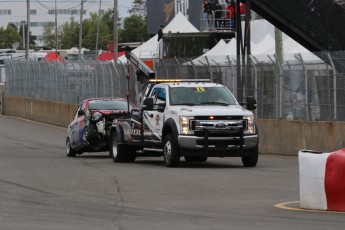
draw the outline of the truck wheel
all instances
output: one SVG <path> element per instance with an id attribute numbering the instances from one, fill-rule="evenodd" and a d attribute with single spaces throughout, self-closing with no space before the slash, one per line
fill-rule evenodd
<path id="1" fill-rule="evenodd" d="M 127 151 L 126 157 L 125 161 L 128 162 L 134 162 L 136 157 L 136 148 L 132 146 L 126 146 L 128 150 Z"/>
<path id="2" fill-rule="evenodd" d="M 110 147 L 109 152 L 114 162 L 125 162 L 126 160 L 126 148 L 127 146 L 122 144 L 118 144 L 118 139 L 117 132 L 115 131 L 111 133 L 110 140 Z"/>
<path id="3" fill-rule="evenodd" d="M 206 162 L 208 158 L 207 156 L 184 156 L 186 162 Z"/>
<path id="4" fill-rule="evenodd" d="M 173 137 L 170 133 L 169 135 L 166 136 L 164 140 L 163 151 L 164 162 L 167 167 L 177 167 L 179 163 L 180 159 L 179 153 L 178 146 Z"/>
<path id="5" fill-rule="evenodd" d="M 69 157 L 74 157 L 76 156 L 76 152 L 72 149 L 69 137 L 67 137 L 66 142 L 66 155 Z"/>
<path id="6" fill-rule="evenodd" d="M 258 154 L 259 156 L 258 150 L 258 146 L 255 147 L 255 148 L 248 150 L 245 151 L 244 156 L 242 156 L 242 162 L 245 168 L 246 167 L 255 167 L 257 165 L 258 159 Z"/>

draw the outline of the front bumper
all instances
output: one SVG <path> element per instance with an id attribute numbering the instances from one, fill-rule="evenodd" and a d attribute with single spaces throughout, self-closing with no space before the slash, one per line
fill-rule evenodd
<path id="1" fill-rule="evenodd" d="M 220 137 L 219 136 L 215 137 L 201 137 L 195 136 L 179 135 L 178 138 L 179 148 L 186 150 L 204 150 L 210 153 L 222 153 L 221 155 L 228 153 L 231 155 L 241 155 L 243 151 L 256 148 L 258 144 L 259 139 L 259 135 L 251 135 L 239 137 L 226 136 Z"/>

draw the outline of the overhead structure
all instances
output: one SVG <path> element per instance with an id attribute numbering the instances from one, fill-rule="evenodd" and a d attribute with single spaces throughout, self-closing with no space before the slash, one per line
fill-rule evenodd
<path id="1" fill-rule="evenodd" d="M 163 33 L 170 33 L 168 32 L 175 33 L 186 33 L 199 32 L 199 30 L 195 28 L 181 12 L 180 12 L 173 18 L 169 24 L 165 26 L 164 30 L 163 28 Z M 158 58 L 159 52 L 159 46 L 158 48 L 159 43 L 157 39 L 158 39 L 158 35 L 156 35 L 138 47 L 131 51 L 138 57 L 141 58 L 151 59 L 154 58 Z M 124 57 L 119 57 L 119 61 L 123 62 L 127 61 L 126 57 L 122 56 Z"/>

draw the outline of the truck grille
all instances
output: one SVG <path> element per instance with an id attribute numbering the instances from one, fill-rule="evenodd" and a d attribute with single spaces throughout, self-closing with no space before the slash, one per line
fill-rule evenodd
<path id="1" fill-rule="evenodd" d="M 209 137 L 213 137 L 232 136 L 234 137 L 242 135 L 243 131 L 247 129 L 247 121 L 243 120 L 243 116 L 223 116 L 219 117 L 214 117 L 211 119 L 208 117 L 195 117 L 195 120 L 190 120 L 190 127 L 191 131 L 194 131 L 195 136 L 205 136 L 205 132 L 207 131 Z"/>

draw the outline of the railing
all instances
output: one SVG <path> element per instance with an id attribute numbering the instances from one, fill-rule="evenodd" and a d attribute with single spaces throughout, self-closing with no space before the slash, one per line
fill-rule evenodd
<path id="1" fill-rule="evenodd" d="M 200 19 L 200 30 L 203 31 L 225 30 L 229 30 L 234 31 L 235 26 L 233 21 L 230 20 L 231 16 L 231 12 L 226 10 L 217 10 L 210 14 L 203 14 Z M 221 17 L 217 18 L 214 16 L 218 13 L 221 14 Z M 227 17 L 227 12 L 230 16 L 230 18 Z"/>
<path id="2" fill-rule="evenodd" d="M 338 52 L 336 56 L 328 53 L 317 53 L 312 60 L 300 54 L 291 55 L 285 54 L 284 63 L 280 64 L 276 60 L 274 55 L 258 56 L 249 58 L 248 67 L 245 71 L 241 66 L 237 67 L 236 57 L 230 56 L 225 57 L 221 60 L 217 57 L 207 57 L 203 60 L 194 61 L 190 59 L 158 59 L 154 61 L 154 68 L 157 78 L 172 78 L 207 79 L 224 84 L 233 92 L 236 97 L 241 94 L 257 98 L 257 107 L 256 114 L 257 118 L 302 120 L 311 121 L 345 121 L 345 52 Z M 111 62 L 85 62 L 55 63 L 19 60 L 7 60 L 6 65 L 6 95 L 53 101 L 59 101 L 72 104 L 76 104 L 88 97 L 100 97 L 104 96 L 117 97 L 127 97 L 127 63 L 120 64 L 117 70 Z M 138 103 L 143 93 L 144 86 L 136 80 L 136 68 L 130 68 L 129 91 L 130 99 Z M 241 68 L 246 84 L 241 81 L 241 77 L 237 75 L 237 68 Z"/>

